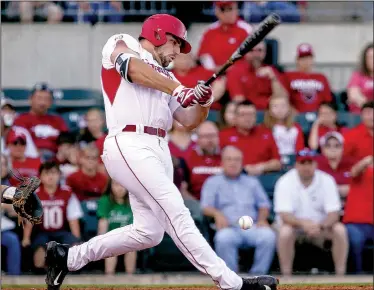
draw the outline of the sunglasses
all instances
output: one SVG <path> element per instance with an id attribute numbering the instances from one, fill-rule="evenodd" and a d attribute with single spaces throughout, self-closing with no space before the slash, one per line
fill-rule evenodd
<path id="1" fill-rule="evenodd" d="M 26 145 L 26 142 L 22 140 L 18 140 L 18 141 L 13 142 L 10 144 L 17 146 L 19 145 L 24 146 Z"/>

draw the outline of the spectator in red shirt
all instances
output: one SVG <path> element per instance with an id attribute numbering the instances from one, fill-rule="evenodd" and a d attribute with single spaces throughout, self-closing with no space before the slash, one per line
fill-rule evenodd
<path id="1" fill-rule="evenodd" d="M 294 122 L 294 113 L 290 105 L 288 98 L 276 97 L 271 97 L 269 104 L 269 108 L 265 111 L 264 120 L 264 126 L 271 130 L 274 139 L 277 145 L 279 154 L 282 155 L 293 155 L 304 148 L 304 136 L 301 128 L 298 124 Z"/>
<path id="2" fill-rule="evenodd" d="M 220 129 L 229 128 L 235 126 L 235 120 L 236 112 L 237 102 L 231 101 L 228 103 L 221 109 L 219 123 L 219 127 Z"/>
<path id="3" fill-rule="evenodd" d="M 244 60 L 237 63 L 227 72 L 227 85 L 228 91 L 232 100 L 240 102 L 246 99 L 251 101 L 255 105 L 258 110 L 264 110 L 267 108 L 270 97 L 273 95 L 280 97 L 286 97 L 288 96 L 283 79 L 283 77 L 277 69 L 264 63 L 264 61 L 266 54 L 266 46 L 264 42 L 261 42 L 245 55 Z"/>
<path id="4" fill-rule="evenodd" d="M 317 118 L 313 124 L 310 131 L 308 143 L 309 143 L 309 147 L 313 150 L 317 150 L 319 147 L 320 139 L 329 132 L 338 132 L 343 133 L 348 129 L 337 122 L 337 112 L 338 108 L 337 108 L 336 104 L 329 102 L 322 102 L 319 106 L 318 110 L 318 114 Z"/>
<path id="5" fill-rule="evenodd" d="M 354 264 L 356 273 L 362 273 L 362 254 L 366 241 L 374 241 L 374 214 L 373 210 L 374 206 L 373 197 L 373 182 L 374 178 L 373 167 L 373 156 L 367 156 L 353 166 L 351 172 L 353 178 L 350 187 L 345 207 L 345 211 L 343 221 L 346 225 L 348 233 L 351 254 Z"/>
<path id="6" fill-rule="evenodd" d="M 373 61 L 374 63 L 373 54 L 373 43 L 369 43 L 364 49 L 362 53 L 358 70 L 353 73 L 349 82 L 347 91 L 348 97 L 349 108 L 350 112 L 355 113 L 359 113 L 361 108 L 363 104 L 369 101 L 373 100 L 374 94 L 374 76 Z"/>
<path id="7" fill-rule="evenodd" d="M 248 100 L 238 103 L 236 111 L 236 127 L 225 129 L 220 132 L 220 146 L 223 148 L 228 145 L 232 145 L 239 148 L 243 153 L 244 168 L 249 175 L 260 175 L 267 172 L 280 170 L 281 166 L 280 157 L 277 146 L 272 135 L 271 130 L 261 125 L 256 125 L 256 107 L 249 101 Z"/>
<path id="8" fill-rule="evenodd" d="M 79 170 L 78 161 L 79 148 L 77 143 L 75 134 L 68 132 L 61 132 L 56 142 L 58 146 L 58 149 L 55 158 L 55 163 L 59 164 L 59 168 L 61 172 L 61 176 L 62 181 L 65 181 L 67 177 L 71 174 Z"/>
<path id="9" fill-rule="evenodd" d="M 59 241 L 57 242 L 71 245 L 79 243 L 81 236 L 79 219 L 83 217 L 83 213 L 78 199 L 69 187 L 59 185 L 60 178 L 61 174 L 59 170 L 58 164 L 52 161 L 43 163 L 40 167 L 39 172 L 41 183 L 40 187 L 36 192 L 40 199 L 43 207 L 43 220 L 42 224 L 33 227 L 30 223 L 26 224 L 23 231 L 23 235 L 22 246 L 25 247 L 30 245 L 34 251 L 34 263 L 35 267 L 40 269 L 45 266 L 45 245 L 50 241 Z M 34 229 L 35 236 L 31 242 L 31 234 Z"/>
<path id="10" fill-rule="evenodd" d="M 188 130 L 176 120 L 173 120 L 173 125 L 171 130 L 168 135 L 168 141 L 169 139 L 168 145 L 172 156 L 186 160 L 196 144 L 192 132 Z"/>
<path id="11" fill-rule="evenodd" d="M 202 65 L 198 65 L 191 54 L 178 54 L 173 62 L 173 73 L 178 80 L 179 80 L 181 84 L 188 87 L 192 87 L 196 86 L 197 82 L 202 80 L 206 81 L 213 75 L 214 71 L 205 69 Z M 211 107 L 212 110 L 221 110 L 221 105 L 219 102 L 221 98 L 224 94 L 226 89 L 226 77 L 221 77 L 216 80 L 212 85 L 213 94 L 214 102 Z"/>
<path id="12" fill-rule="evenodd" d="M 197 54 L 202 64 L 206 69 L 215 71 L 227 61 L 227 60 L 248 35 L 252 33 L 252 26 L 239 18 L 239 13 L 237 1 L 215 1 L 215 14 L 218 19 L 218 21 L 209 26 L 207 30 L 203 34 L 199 49 Z"/>
<path id="13" fill-rule="evenodd" d="M 369 155 L 373 155 L 373 146 L 374 116 L 374 101 L 369 101 L 362 106 L 361 113 L 361 117 L 362 123 L 355 127 L 347 131 L 344 135 L 345 140 L 344 153 L 346 156 L 350 156 L 357 161 Z"/>
<path id="14" fill-rule="evenodd" d="M 216 174 L 221 173 L 221 155 L 219 151 L 219 132 L 217 127 L 212 121 L 206 121 L 197 128 L 197 145 L 191 153 L 186 161 L 187 163 L 189 180 L 189 191 L 184 193 L 184 197 L 187 198 L 200 200 L 200 194 L 202 186 L 206 179 L 211 176 Z"/>
<path id="15" fill-rule="evenodd" d="M 41 163 L 40 158 L 34 158 L 26 157 L 25 154 L 27 138 L 25 134 L 16 130 L 10 130 L 7 136 L 7 144 L 9 149 L 9 153 L 12 169 L 15 169 L 22 176 L 29 177 L 38 175 L 38 171 Z M 19 180 L 17 180 L 14 176 L 10 178 L 10 182 L 12 186 L 16 186 L 19 184 Z"/>
<path id="16" fill-rule="evenodd" d="M 38 149 L 39 149 L 43 160 L 52 158 L 57 151 L 57 147 L 56 140 L 60 133 L 61 132 L 69 130 L 61 116 L 49 114 L 48 111 L 51 108 L 53 101 L 52 91 L 46 83 L 38 83 L 33 87 L 30 99 L 30 106 L 31 104 L 30 112 L 22 114 L 15 120 L 14 125 L 23 127 L 29 130 Z"/>
<path id="17" fill-rule="evenodd" d="M 344 200 L 348 193 L 349 189 L 349 184 L 351 180 L 351 175 L 350 171 L 354 163 L 351 158 L 347 156 L 343 158 L 343 151 L 344 139 L 342 135 L 338 132 L 329 132 L 321 138 L 320 142 L 322 155 L 318 156 L 317 161 L 319 169 L 333 176 L 338 186 L 339 193 L 343 200 Z"/>
<path id="18" fill-rule="evenodd" d="M 107 188 L 108 182 L 107 176 L 100 172 L 98 170 L 99 151 L 94 144 L 90 144 L 85 147 L 81 149 L 78 160 L 80 167 L 78 171 L 73 173 L 67 177 L 66 184 L 71 187 L 74 193 L 76 193 L 80 201 L 82 201 L 94 198 L 98 198 L 104 193 Z"/>
<path id="19" fill-rule="evenodd" d="M 292 104 L 298 112 L 312 112 L 316 111 L 322 102 L 332 102 L 332 95 L 329 83 L 326 77 L 322 73 L 313 72 L 314 54 L 312 46 L 307 43 L 302 43 L 297 47 L 296 67 L 296 71 L 285 72 L 285 74 L 287 81 L 287 87 L 290 98 Z"/>
<path id="20" fill-rule="evenodd" d="M 105 123 L 104 116 L 102 111 L 96 108 L 92 108 L 86 112 L 85 118 L 84 118 L 86 126 L 81 132 L 78 137 L 78 142 L 83 146 L 91 142 L 94 142 L 99 139 L 105 135 L 104 131 L 104 127 Z"/>

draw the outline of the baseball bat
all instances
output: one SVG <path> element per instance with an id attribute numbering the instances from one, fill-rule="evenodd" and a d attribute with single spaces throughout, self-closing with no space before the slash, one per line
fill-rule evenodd
<path id="1" fill-rule="evenodd" d="M 262 21 L 254 32 L 245 39 L 232 55 L 221 68 L 218 72 L 213 74 L 211 78 L 208 79 L 205 83 L 205 85 L 209 85 L 212 83 L 220 76 L 235 62 L 240 59 L 248 52 L 252 49 L 266 37 L 266 35 L 270 33 L 275 27 L 281 23 L 281 19 L 279 15 L 275 13 L 273 13 L 268 16 Z"/>

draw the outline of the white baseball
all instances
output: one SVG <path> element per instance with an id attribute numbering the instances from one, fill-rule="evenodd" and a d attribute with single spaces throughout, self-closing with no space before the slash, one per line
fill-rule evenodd
<path id="1" fill-rule="evenodd" d="M 241 229 L 245 230 L 250 229 L 253 225 L 253 219 L 249 216 L 242 216 L 239 220 L 238 222 Z"/>

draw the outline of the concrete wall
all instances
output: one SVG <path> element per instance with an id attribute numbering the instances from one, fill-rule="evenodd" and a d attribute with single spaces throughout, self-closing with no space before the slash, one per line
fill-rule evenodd
<path id="1" fill-rule="evenodd" d="M 69 87 L 100 88 L 100 81 L 99 77 L 101 56 L 101 50 L 107 39 L 115 33 L 125 32 L 137 37 L 141 28 L 141 23 L 120 25 L 98 25 L 94 27 L 87 25 L 77 25 L 73 24 L 53 25 L 36 24 L 30 25 L 8 24 L 2 25 L 1 81 L 2 87 L 29 87 L 38 81 L 47 81 L 56 87 L 64 88 Z M 320 63 L 332 64 L 337 63 L 355 64 L 363 44 L 369 41 L 373 41 L 373 29 L 372 24 L 352 25 L 306 25 L 284 25 L 276 29 L 270 36 L 279 40 L 280 44 L 280 52 L 279 59 L 281 63 L 288 64 L 292 63 L 294 59 L 296 46 L 301 42 L 309 42 L 314 46 L 316 53 L 316 61 Z M 206 24 L 196 24 L 191 26 L 189 33 L 189 37 L 195 52 Z"/>

